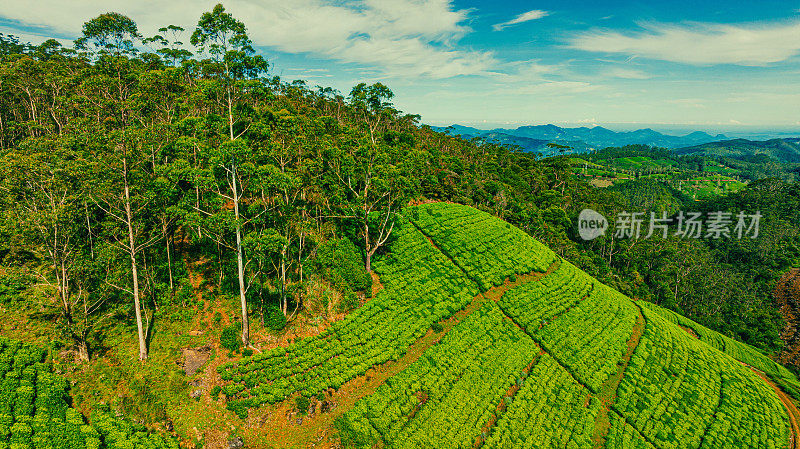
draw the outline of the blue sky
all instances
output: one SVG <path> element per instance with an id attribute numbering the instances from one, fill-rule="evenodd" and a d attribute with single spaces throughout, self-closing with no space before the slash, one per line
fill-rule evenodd
<path id="1" fill-rule="evenodd" d="M 229 11 L 244 21 L 255 44 L 271 63 L 273 72 L 288 80 L 307 79 L 310 85 L 331 86 L 346 94 L 359 81 L 387 83 L 396 94 L 396 106 L 404 111 L 421 114 L 425 123 L 440 125 L 456 123 L 486 128 L 498 126 L 514 127 L 526 124 L 602 125 L 615 129 L 634 129 L 646 126 L 679 132 L 691 129 L 730 133 L 767 129 L 800 132 L 800 1 L 688 1 L 652 2 L 630 1 L 538 1 L 356 0 L 237 0 L 223 3 Z M 173 0 L 168 2 L 108 0 L 101 6 L 92 1 L 40 0 L 36 2 L 6 0 L 0 7 L 0 32 L 16 34 L 35 43 L 51 36 L 71 41 L 79 35 L 82 22 L 104 11 L 118 11 L 135 19 L 144 35 L 153 35 L 158 27 L 176 23 L 190 30 L 201 13 L 213 7 L 213 1 Z"/>

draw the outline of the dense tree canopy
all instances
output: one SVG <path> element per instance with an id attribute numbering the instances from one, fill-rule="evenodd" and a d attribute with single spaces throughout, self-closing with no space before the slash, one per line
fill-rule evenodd
<path id="1" fill-rule="evenodd" d="M 700 322 L 765 349 L 777 350 L 780 319 L 769 300 L 774 279 L 798 259 L 797 208 L 798 187 L 775 180 L 754 185 L 742 193 L 699 204 L 651 181 L 640 180 L 618 189 L 597 189 L 572 176 L 565 156 L 540 160 L 529 154 L 482 141 L 467 141 L 436 132 L 392 106 L 393 92 L 383 84 L 358 83 L 346 97 L 331 89 L 268 76 L 266 59 L 254 51 L 245 26 L 220 5 L 203 14 L 192 33 L 173 25 L 162 27 L 158 36 L 144 38 L 131 18 L 109 12 L 87 22 L 73 50 L 50 41 L 38 46 L 25 45 L 12 36 L 0 36 L 0 255 L 0 299 L 45 312 L 86 360 L 102 338 L 98 323 L 137 323 L 141 359 L 145 358 L 155 315 L 186 306 L 191 270 L 200 271 L 218 294 L 236 296 L 241 306 L 241 340 L 249 345 L 248 318 L 255 314 L 266 320 L 275 309 L 290 322 L 309 300 L 308 277 L 332 272 L 316 261 L 317 249 L 342 238 L 356 244 L 366 271 L 391 241 L 395 217 L 408 203 L 429 200 L 460 202 L 485 210 L 520 227 L 587 271 L 624 292 L 681 311 Z M 587 243 L 577 237 L 574 224 L 579 210 L 589 207 L 611 216 L 633 204 L 701 209 L 761 209 L 770 219 L 759 241 L 713 243 L 691 240 L 620 241 L 609 235 Z M 183 46 L 187 36 L 194 48 Z"/>

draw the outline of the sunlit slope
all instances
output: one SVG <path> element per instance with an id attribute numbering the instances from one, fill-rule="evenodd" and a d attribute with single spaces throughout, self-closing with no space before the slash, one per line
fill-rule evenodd
<path id="1" fill-rule="evenodd" d="M 647 302 L 642 302 L 641 305 L 659 314 L 669 321 L 693 331 L 699 339 L 721 351 L 725 352 L 734 358 L 763 372 L 791 394 L 796 397 L 800 397 L 800 383 L 795 375 L 784 366 L 767 357 L 757 349 L 712 330 L 672 311 Z"/>
<path id="2" fill-rule="evenodd" d="M 367 371 L 370 367 L 397 359 L 405 354 L 411 344 L 427 332 L 434 323 L 448 318 L 471 302 L 479 292 L 478 286 L 448 257 L 432 244 L 424 234 L 406 218 L 400 216 L 393 232 L 389 253 L 375 260 L 374 267 L 384 287 L 374 298 L 317 337 L 304 339 L 285 348 L 278 348 L 243 360 L 237 364 L 228 363 L 220 368 L 222 379 L 231 382 L 222 389 L 228 398 L 228 407 L 243 416 L 247 414 L 247 409 L 284 400 L 295 393 L 311 397 L 331 388 L 335 389 Z M 528 251 L 531 241 L 518 234 L 514 239 L 506 239 L 502 252 L 525 253 L 525 264 L 543 272 L 554 258 L 554 254 L 542 246 L 539 252 Z M 506 223 L 495 220 L 494 225 L 505 229 Z"/>
<path id="3" fill-rule="evenodd" d="M 53 372 L 52 364 L 47 361 L 47 354 L 44 349 L 25 343 L 0 336 L 0 449 L 178 449 L 178 442 L 169 437 L 148 433 L 145 428 L 101 410 L 93 411 L 90 426 L 79 411 L 69 405 L 67 381 Z"/>
<path id="4" fill-rule="evenodd" d="M 406 367 L 344 413 L 336 423 L 345 447 L 448 448 L 468 447 L 529 448 L 549 447 L 670 449 L 675 448 L 788 447 L 790 430 L 787 412 L 775 391 L 746 366 L 724 352 L 690 335 L 676 324 L 592 278 L 516 228 L 473 208 L 435 202 L 405 209 L 387 253 L 375 267 L 386 289 L 371 301 L 320 336 L 225 366 L 221 374 L 231 382 L 225 389 L 229 407 L 244 413 L 249 408 L 302 394 L 311 396 L 360 376 L 371 366 L 405 356 Z M 449 326 L 436 344 L 411 361 L 405 355 L 413 341 L 428 332 L 432 325 L 464 309 L 454 326 Z"/>
<path id="5" fill-rule="evenodd" d="M 513 367 L 495 388 L 484 385 L 469 387 L 448 381 L 448 376 L 430 370 L 431 361 L 426 356 L 385 384 L 379 391 L 359 402 L 340 425 L 346 442 L 368 446 L 378 443 L 393 447 L 469 447 L 478 446 L 510 448 L 566 447 L 575 448 L 607 447 L 611 448 L 786 447 L 789 442 L 789 426 L 786 411 L 774 391 L 751 371 L 727 355 L 695 339 L 675 325 L 648 310 L 642 311 L 634 302 L 562 260 L 556 269 L 540 280 L 524 283 L 505 291 L 496 302 L 488 299 L 489 307 L 497 306 L 504 319 L 522 331 L 519 342 L 536 345 L 536 354 L 525 371 L 522 359 L 512 366 L 503 363 L 520 353 L 505 351 L 492 363 L 469 363 L 470 352 L 483 350 L 479 344 L 466 350 L 464 338 L 443 339 L 439 346 L 427 352 L 438 366 L 458 367 L 491 379 L 498 366 Z M 504 237 L 493 232 L 504 227 L 498 220 L 463 206 L 439 203 L 418 206 L 406 212 L 414 224 L 463 270 L 464 274 L 483 289 L 500 284 L 509 274 L 545 268 L 525 262 L 527 257 L 552 262 L 551 253 L 529 237 L 522 237 L 530 254 L 508 254 Z M 471 336 L 481 331 L 472 320 L 465 320 L 452 331 Z M 517 390 L 498 396 L 488 405 L 483 394 L 472 395 L 469 391 L 507 391 L 516 384 Z M 449 397 L 462 397 L 461 403 L 434 401 L 441 390 Z M 421 382 L 407 382 L 408 375 L 421 372 L 432 373 Z M 476 410 L 489 417 L 481 424 L 466 418 Z M 424 429 L 424 439 L 409 436 L 406 429 Z M 429 423 L 438 423 L 456 431 L 444 431 Z M 395 427 L 385 426 L 387 410 Z M 423 401 L 419 399 L 422 392 L 434 395 Z M 514 267 L 515 263 L 524 264 L 524 271 Z M 642 328 L 634 332 L 638 320 Z"/>
<path id="6" fill-rule="evenodd" d="M 408 208 L 405 213 L 417 227 L 435 242 L 438 248 L 464 270 L 465 274 L 483 289 L 502 284 L 506 278 L 516 273 L 543 272 L 555 261 L 556 255 L 546 247 L 517 228 L 486 213 L 467 206 L 445 203 L 434 203 Z"/>

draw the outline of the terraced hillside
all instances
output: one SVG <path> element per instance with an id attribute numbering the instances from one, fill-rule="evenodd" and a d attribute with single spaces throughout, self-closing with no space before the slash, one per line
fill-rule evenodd
<path id="1" fill-rule="evenodd" d="M 791 373 L 753 349 L 706 329 L 692 326 L 700 340 L 688 332 L 685 318 L 630 299 L 590 277 L 519 230 L 487 214 L 465 206 L 437 203 L 406 208 L 387 253 L 375 265 L 384 287 L 372 300 L 321 335 L 219 367 L 229 408 L 244 416 L 252 409 L 304 395 L 308 397 L 328 394 L 363 375 L 372 367 L 409 357 L 409 347 L 446 321 L 441 338 L 339 417 L 336 423 L 344 445 L 357 447 L 520 448 L 558 447 L 577 448 L 786 448 L 795 445 L 789 413 L 777 390 L 745 363 L 790 387 L 798 382 Z"/>
<path id="2" fill-rule="evenodd" d="M 69 405 L 67 380 L 53 373 L 51 364 L 46 363 L 46 354 L 43 349 L 16 340 L 0 337 L 0 449 L 178 449 L 178 442 L 170 438 L 147 432 L 144 427 L 135 425 L 106 411 L 98 410 L 93 413 L 88 424 L 80 412 Z"/>

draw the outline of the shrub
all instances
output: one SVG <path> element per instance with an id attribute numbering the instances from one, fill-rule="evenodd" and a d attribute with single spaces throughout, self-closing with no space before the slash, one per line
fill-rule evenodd
<path id="1" fill-rule="evenodd" d="M 431 327 L 431 330 L 432 328 L 433 332 L 438 333 L 442 332 L 444 329 L 442 324 L 438 322 L 434 322 Z"/>
<path id="2" fill-rule="evenodd" d="M 342 299 L 338 306 L 339 312 L 343 313 L 352 310 L 356 308 L 361 304 L 357 296 L 354 292 L 351 291 L 344 294 Z"/>
<path id="3" fill-rule="evenodd" d="M 301 395 L 296 397 L 295 401 L 299 414 L 304 415 L 306 414 L 310 405 L 310 399 L 305 396 Z"/>
<path id="4" fill-rule="evenodd" d="M 20 276 L 13 276 L 8 274 L 1 278 L 0 279 L 0 304 L 5 303 L 9 303 L 17 298 L 25 288 L 25 279 Z"/>
<path id="5" fill-rule="evenodd" d="M 266 328 L 274 332 L 280 331 L 284 329 L 286 325 L 286 317 L 277 305 L 267 305 L 264 310 L 263 323 Z"/>
<path id="6" fill-rule="evenodd" d="M 347 238 L 332 239 L 325 242 L 318 248 L 316 260 L 322 275 L 337 289 L 341 291 L 357 291 L 371 289 L 372 281 L 371 277 L 364 267 L 364 262 L 356 246 Z"/>
<path id="7" fill-rule="evenodd" d="M 221 334 L 220 341 L 220 345 L 230 351 L 235 351 L 239 349 L 242 343 L 240 338 L 241 326 L 237 321 L 228 326 L 223 329 Z"/>

